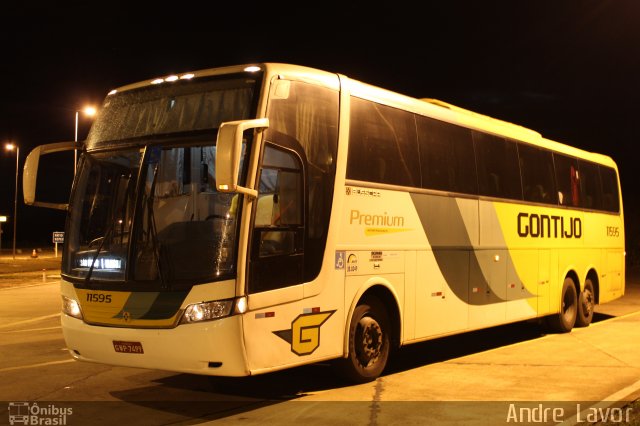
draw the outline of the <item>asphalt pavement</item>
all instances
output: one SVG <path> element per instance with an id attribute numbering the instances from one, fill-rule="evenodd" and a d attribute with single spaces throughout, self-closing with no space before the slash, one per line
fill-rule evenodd
<path id="1" fill-rule="evenodd" d="M 590 327 L 574 329 L 572 333 L 562 335 L 551 334 L 460 356 L 456 356 L 430 363 L 421 362 L 418 368 L 403 369 L 393 374 L 387 374 L 376 382 L 376 400 L 381 403 L 400 402 L 480 400 L 489 401 L 511 401 L 518 407 L 523 403 L 534 401 L 548 408 L 574 401 L 592 401 L 581 405 L 582 412 L 576 412 L 578 406 L 573 403 L 573 412 L 568 408 L 563 419 L 566 425 L 580 423 L 596 408 L 604 410 L 610 407 L 624 407 L 625 416 L 629 408 L 634 422 L 638 420 L 638 405 L 632 405 L 640 396 L 640 269 L 634 268 L 627 271 L 626 295 L 622 298 L 597 307 L 595 322 Z M 24 250 L 13 259 L 12 252 L 3 251 L 0 257 L 0 288 L 35 285 L 59 280 L 61 253 L 56 258 L 53 250 L 41 250 L 36 252 Z M 362 391 L 369 392 L 370 384 L 339 387 L 317 392 L 308 392 L 297 400 L 313 404 L 325 401 L 362 401 Z M 268 412 L 269 407 L 255 411 L 255 415 L 263 420 L 281 418 L 283 409 L 281 405 Z M 231 416 L 228 421 L 239 420 Z M 399 405 L 405 414 L 404 406 Z"/>
<path id="2" fill-rule="evenodd" d="M 56 258 L 54 249 L 22 249 L 16 252 L 15 259 L 11 249 L 2 249 L 2 253 L 0 253 L 0 289 L 4 288 L 28 285 L 59 280 L 62 252 L 60 246 Z"/>

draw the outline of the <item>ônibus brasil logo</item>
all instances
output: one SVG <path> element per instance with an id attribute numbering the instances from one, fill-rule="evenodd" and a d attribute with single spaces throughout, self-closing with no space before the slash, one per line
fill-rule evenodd
<path id="1" fill-rule="evenodd" d="M 8 408 L 9 424 L 12 425 L 20 424 L 25 425 L 54 425 L 58 426 L 67 424 L 68 419 L 73 413 L 73 409 L 69 407 L 60 407 L 53 404 L 48 404 L 45 406 L 39 406 L 37 402 L 32 403 L 26 402 L 10 402 Z"/>

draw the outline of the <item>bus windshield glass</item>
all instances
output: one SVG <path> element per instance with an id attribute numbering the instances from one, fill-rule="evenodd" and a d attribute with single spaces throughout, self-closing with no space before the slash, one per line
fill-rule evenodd
<path id="1" fill-rule="evenodd" d="M 232 276 L 235 268 L 235 240 L 239 195 L 216 192 L 215 186 L 215 145 L 182 146 L 154 146 L 130 150 L 84 154 L 72 201 L 64 266 L 64 273 L 70 277 L 92 281 L 127 282 L 159 289 L 182 288 L 198 283 L 214 281 Z"/>
<path id="2" fill-rule="evenodd" d="M 240 195 L 217 193 L 215 182 L 216 132 L 221 122 L 245 119 L 255 112 L 257 80 L 236 77 L 209 78 L 201 82 L 180 82 L 155 85 L 108 97 L 87 141 L 87 151 L 83 154 L 71 200 L 62 273 L 80 285 L 112 285 L 153 290 L 185 289 L 195 284 L 231 278 L 235 275 L 237 220 Z M 243 145 L 243 157 L 250 140 Z"/>

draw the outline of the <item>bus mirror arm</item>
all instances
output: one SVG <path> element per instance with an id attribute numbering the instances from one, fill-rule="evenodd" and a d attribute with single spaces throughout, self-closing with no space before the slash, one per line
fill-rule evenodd
<path id="1" fill-rule="evenodd" d="M 57 152 L 70 151 L 78 148 L 77 142 L 60 142 L 38 146 L 30 152 L 25 160 L 23 171 L 23 190 L 24 204 L 33 206 L 49 208 L 61 210 L 67 210 L 69 204 L 65 203 L 56 203 L 37 201 L 35 198 L 36 186 L 40 156 Z"/>
<path id="2" fill-rule="evenodd" d="M 255 129 L 261 131 L 269 127 L 269 121 L 266 117 L 261 119 L 243 120 L 222 123 L 218 131 L 216 147 L 216 186 L 218 191 L 228 193 L 241 193 L 253 198 L 257 197 L 257 190 L 240 186 L 237 184 L 240 162 L 242 155 L 242 144 L 244 131 L 251 129 Z"/>

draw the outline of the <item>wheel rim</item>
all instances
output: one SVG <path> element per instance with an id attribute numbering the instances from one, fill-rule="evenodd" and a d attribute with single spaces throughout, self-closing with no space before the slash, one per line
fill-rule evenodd
<path id="1" fill-rule="evenodd" d="M 376 363 L 379 358 L 382 351 L 383 339 L 383 332 L 378 322 L 374 319 L 370 317 L 362 317 L 358 323 L 356 331 L 355 342 L 357 343 L 356 350 L 356 356 L 361 366 L 366 368 Z"/>
<path id="2" fill-rule="evenodd" d="M 590 316 L 592 313 L 594 309 L 594 298 L 593 293 L 590 288 L 586 288 L 583 292 L 583 296 L 581 302 L 582 306 L 582 310 L 584 313 L 586 317 Z"/>

